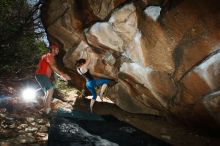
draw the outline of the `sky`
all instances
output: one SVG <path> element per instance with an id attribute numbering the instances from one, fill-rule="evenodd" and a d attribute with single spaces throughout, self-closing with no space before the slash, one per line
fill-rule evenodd
<path id="1" fill-rule="evenodd" d="M 49 46 L 48 37 L 47 39 L 47 35 L 45 32 L 44 34 L 41 39 L 40 37 L 40 41 L 41 40 L 48 46 Z M 40 0 L 27 0 L 28 4 L 31 6 L 32 6 L 38 2 Z M 38 32 L 46 31 L 44 29 L 40 28 L 36 28 L 35 30 L 36 34 Z"/>

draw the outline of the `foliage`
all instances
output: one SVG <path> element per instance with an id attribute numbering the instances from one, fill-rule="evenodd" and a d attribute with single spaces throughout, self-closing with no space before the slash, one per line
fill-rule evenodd
<path id="1" fill-rule="evenodd" d="M 0 3 L 0 60 L 0 75 L 9 73 L 12 74 L 24 73 L 28 71 L 32 73 L 36 65 L 41 54 L 45 52 L 46 48 L 43 42 L 39 41 L 36 37 L 34 30 L 33 14 L 33 8 L 28 5 L 27 0 L 1 0 Z"/>
<path id="2" fill-rule="evenodd" d="M 73 88 L 69 86 L 68 87 L 68 83 L 62 80 L 58 79 L 59 78 L 55 75 L 56 76 L 55 79 L 56 77 L 55 83 L 54 83 L 57 88 L 57 89 L 66 90 L 64 91 L 69 91 L 73 90 Z"/>

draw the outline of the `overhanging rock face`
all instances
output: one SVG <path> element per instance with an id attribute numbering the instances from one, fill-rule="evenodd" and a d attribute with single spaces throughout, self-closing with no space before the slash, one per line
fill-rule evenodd
<path id="1" fill-rule="evenodd" d="M 110 78 L 116 80 L 117 84 L 112 87 L 108 93 L 111 100 L 121 108 L 129 112 L 150 114 L 157 115 L 162 115 L 170 112 L 182 118 L 196 122 L 204 121 L 205 124 L 208 121 L 210 125 L 220 125 L 220 97 L 218 92 L 220 88 L 220 8 L 220 2 L 217 0 L 210 1 L 206 0 L 197 1 L 187 0 L 180 1 L 152 0 L 148 1 L 142 0 L 133 1 L 119 0 L 97 0 L 93 1 L 87 0 L 52 0 L 47 0 L 44 5 L 42 13 L 43 22 L 46 28 L 50 42 L 57 43 L 62 46 L 65 53 L 63 60 L 66 67 L 70 69 L 74 69 L 74 64 L 87 45 L 91 46 L 89 52 L 92 59 L 91 72 L 97 76 Z M 83 81 L 76 76 L 78 88 Z"/>

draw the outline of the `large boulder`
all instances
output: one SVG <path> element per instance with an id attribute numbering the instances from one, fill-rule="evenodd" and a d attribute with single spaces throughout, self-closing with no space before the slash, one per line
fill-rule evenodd
<path id="1" fill-rule="evenodd" d="M 81 89 L 84 81 L 77 74 L 74 65 L 76 60 L 84 56 L 85 48 L 89 46 L 88 52 L 92 59 L 90 70 L 95 76 L 109 78 L 115 80 L 117 83 L 109 89 L 108 96 L 118 106 L 128 112 L 158 115 L 164 115 L 171 114 L 191 122 L 203 121 L 202 125 L 207 127 L 215 125 L 220 128 L 220 121 L 219 114 L 220 110 L 219 99 L 220 79 L 220 63 L 219 58 L 220 44 L 220 29 L 219 25 L 220 19 L 220 4 L 218 0 L 209 1 L 205 0 L 197 1 L 193 0 L 140 0 L 136 1 L 120 0 L 116 0 L 112 1 L 108 0 L 80 0 L 68 1 L 52 0 L 54 1 L 46 0 L 42 9 L 42 19 L 50 42 L 59 44 L 62 48 L 64 52 L 63 61 L 65 66 L 73 71 L 73 81 L 77 87 Z M 207 125 L 208 118 L 210 120 Z"/>

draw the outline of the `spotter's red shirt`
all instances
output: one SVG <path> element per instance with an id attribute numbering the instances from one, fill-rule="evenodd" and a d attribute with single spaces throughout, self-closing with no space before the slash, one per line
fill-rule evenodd
<path id="1" fill-rule="evenodd" d="M 44 54 L 41 58 L 38 65 L 38 69 L 36 70 L 36 74 L 45 75 L 49 78 L 50 78 L 53 71 L 52 70 L 50 66 L 51 63 L 52 65 L 55 61 L 55 60 L 54 56 L 50 53 L 46 53 L 48 54 Z"/>

